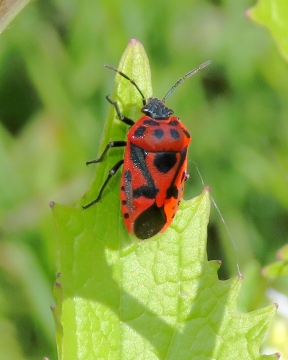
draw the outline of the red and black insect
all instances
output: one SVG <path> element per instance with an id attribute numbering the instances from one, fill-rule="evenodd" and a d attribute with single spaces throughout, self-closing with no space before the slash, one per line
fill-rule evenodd
<path id="1" fill-rule="evenodd" d="M 184 185 L 187 175 L 187 151 L 191 138 L 187 129 L 177 117 L 173 116 L 173 111 L 165 106 L 166 99 L 180 83 L 211 63 L 211 61 L 207 61 L 191 71 L 175 83 L 162 100 L 153 97 L 147 100 L 135 82 L 125 74 L 112 67 L 104 65 L 109 69 L 114 71 L 129 81 L 137 90 L 142 98 L 143 106 L 141 110 L 144 115 L 136 123 L 121 113 L 117 102 L 106 96 L 107 100 L 114 106 L 119 119 L 131 127 L 127 134 L 127 141 L 113 141 L 108 143 L 103 153 L 98 159 L 87 162 L 86 164 L 97 163 L 102 161 L 110 148 L 121 147 L 126 147 L 124 157 L 113 166 L 99 192 L 98 197 L 82 208 L 86 209 L 100 200 L 105 187 L 121 166 L 124 165 L 121 180 L 120 191 L 121 207 L 125 225 L 128 231 L 140 239 L 147 239 L 166 229 L 171 223 L 177 211 L 183 195 Z"/>

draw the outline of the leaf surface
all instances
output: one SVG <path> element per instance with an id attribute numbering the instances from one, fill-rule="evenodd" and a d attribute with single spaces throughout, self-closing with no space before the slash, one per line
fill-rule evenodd
<path id="1" fill-rule="evenodd" d="M 82 199 L 77 207 L 68 207 L 57 204 L 52 205 L 55 220 L 59 233 L 58 279 L 55 288 L 57 305 L 54 309 L 59 359 L 150 359 L 260 359 L 259 346 L 275 312 L 274 305 L 245 315 L 237 312 L 236 306 L 242 279 L 237 277 L 227 281 L 218 281 L 219 261 L 207 261 L 206 249 L 207 231 L 210 209 L 209 191 L 205 188 L 201 195 L 189 201 L 183 201 L 173 223 L 165 232 L 145 241 L 138 240 L 127 233 L 120 215 L 119 194 L 119 176 L 112 179 L 100 202 L 85 211 L 80 207 L 94 197 L 120 153 L 114 149 L 117 154 L 111 153 L 103 163 L 97 164 L 96 178 L 86 200 Z M 144 94 L 151 95 L 150 74 L 147 57 L 141 44 L 133 40 L 124 53 L 119 68 L 136 81 Z M 141 99 L 131 84 L 117 75 L 116 88 L 112 98 L 118 100 L 122 112 L 133 119 L 139 117 Z M 112 108 L 106 127 L 101 148 L 111 140 L 123 140 L 125 126 L 118 121 Z M 277 358 L 272 355 L 264 358 Z"/>

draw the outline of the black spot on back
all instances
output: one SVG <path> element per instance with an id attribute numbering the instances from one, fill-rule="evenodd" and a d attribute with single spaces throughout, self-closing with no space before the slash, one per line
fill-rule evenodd
<path id="1" fill-rule="evenodd" d="M 145 161 L 146 155 L 147 157 L 148 152 L 144 150 L 139 147 L 132 144 L 130 144 L 131 151 L 130 156 L 130 158 L 133 163 L 141 172 L 145 179 L 147 183 L 147 187 L 148 187 L 153 190 L 156 191 L 156 187 L 155 186 L 154 181 L 147 167 L 147 165 Z"/>
<path id="2" fill-rule="evenodd" d="M 146 154 L 144 150 L 139 147 L 132 144 L 130 144 L 131 151 L 130 155 L 130 159 L 133 163 L 135 165 L 140 169 L 142 170 L 142 168 L 146 167 L 145 160 Z"/>
<path id="3" fill-rule="evenodd" d="M 174 129 L 170 129 L 170 134 L 173 139 L 177 139 L 180 138 L 180 134 L 179 134 L 178 130 Z"/>
<path id="4" fill-rule="evenodd" d="M 134 234 L 140 239 L 146 239 L 151 237 L 155 235 L 162 229 L 165 224 L 167 220 L 164 210 L 163 206 L 159 208 L 155 203 L 148 208 L 139 215 L 134 224 Z"/>
<path id="5" fill-rule="evenodd" d="M 154 132 L 153 136 L 157 138 L 158 139 L 159 139 L 163 138 L 164 134 L 164 131 L 161 129 L 155 129 Z"/>
<path id="6" fill-rule="evenodd" d="M 174 120 L 170 121 L 169 125 L 172 126 L 178 126 L 178 124 L 179 124 L 177 120 Z"/>
<path id="7" fill-rule="evenodd" d="M 159 191 L 160 190 L 155 187 L 144 185 L 134 190 L 133 191 L 133 196 L 134 198 L 138 198 L 141 196 L 143 196 L 149 199 L 154 199 L 157 194 Z"/>
<path id="8" fill-rule="evenodd" d="M 144 119 L 143 124 L 151 126 L 159 126 L 159 123 L 158 122 L 151 119 L 152 120 L 145 120 Z"/>
<path id="9" fill-rule="evenodd" d="M 135 130 L 134 135 L 135 137 L 140 138 L 138 137 L 143 137 L 146 130 L 146 127 L 142 126 L 141 126 Z"/>
<path id="10" fill-rule="evenodd" d="M 172 185 L 167 189 L 166 194 L 166 198 L 168 199 L 172 197 L 176 199 L 178 198 L 178 190 L 176 186 L 175 185 Z"/>
<path id="11" fill-rule="evenodd" d="M 159 172 L 163 173 L 167 173 L 169 171 L 173 168 L 177 161 L 176 153 L 174 152 L 159 152 L 155 154 L 154 163 L 154 164 Z"/>

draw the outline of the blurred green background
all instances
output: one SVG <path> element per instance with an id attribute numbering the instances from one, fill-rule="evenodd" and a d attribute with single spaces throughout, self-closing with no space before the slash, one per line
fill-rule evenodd
<path id="1" fill-rule="evenodd" d="M 226 278 L 236 274 L 236 261 L 247 280 L 244 286 L 240 308 L 247 311 L 272 302 L 274 298 L 265 298 L 266 290 L 272 288 L 287 295 L 287 279 L 271 281 L 261 277 L 260 268 L 274 260 L 277 250 L 288 241 L 288 144 L 288 67 L 278 51 L 268 31 L 251 22 L 244 14 L 255 1 L 215 0 L 181 0 L 177 2 L 153 1 L 46 0 L 31 2 L 0 36 L 0 44 L 0 304 L 0 359 L 57 359 L 52 316 L 49 307 L 54 302 L 52 292 L 56 269 L 55 265 L 57 234 L 48 204 L 50 200 L 73 206 L 88 189 L 95 169 L 85 167 L 85 160 L 95 158 L 108 107 L 105 96 L 113 90 L 114 75 L 102 67 L 105 62 L 116 67 L 129 39 L 136 38 L 142 42 L 150 58 L 154 95 L 161 98 L 180 76 L 207 60 L 213 60 L 212 64 L 177 89 L 167 102 L 188 128 L 193 138 L 189 156 L 189 180 L 186 185 L 185 199 L 200 194 L 203 186 L 196 170 L 197 165 L 223 215 L 236 246 L 236 252 L 217 212 L 212 208 L 208 242 L 209 258 L 223 260 L 220 278 Z M 271 336 L 269 346 L 276 346 Z"/>

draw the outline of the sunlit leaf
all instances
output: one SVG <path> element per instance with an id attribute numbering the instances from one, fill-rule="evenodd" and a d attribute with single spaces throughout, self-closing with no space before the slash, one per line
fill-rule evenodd
<path id="1" fill-rule="evenodd" d="M 287 61 L 288 59 L 288 21 L 287 23 L 288 15 L 288 2 L 285 0 L 258 0 L 257 4 L 246 13 L 251 19 L 260 24 L 268 28 L 272 35 L 278 47 L 280 52 Z"/>
<path id="2" fill-rule="evenodd" d="M 120 215 L 119 200 L 119 176 L 112 180 L 100 202 L 85 211 L 79 206 L 94 198 L 109 169 L 121 155 L 115 148 L 117 154 L 111 154 L 97 169 L 97 175 L 87 198 L 75 208 L 51 203 L 59 234 L 58 255 L 58 277 L 55 288 L 57 306 L 53 309 L 56 322 L 58 351 L 60 360 L 109 358 L 114 359 L 246 359 L 261 359 L 259 347 L 269 324 L 273 318 L 276 308 L 272 306 L 246 314 L 239 313 L 236 307 L 242 279 L 237 277 L 227 281 L 219 281 L 217 274 L 220 263 L 216 261 L 208 261 L 206 251 L 207 229 L 210 210 L 209 190 L 205 189 L 201 195 L 187 202 L 183 201 L 173 223 L 164 233 L 142 242 L 127 233 Z M 151 95 L 149 64 L 141 43 L 131 41 L 120 62 L 120 69 L 134 79 L 145 94 Z M 142 100 L 131 84 L 117 75 L 116 90 L 112 97 L 119 102 L 122 112 L 136 119 Z M 125 137 L 125 126 L 118 121 L 113 108 L 108 119 L 101 148 L 111 139 L 118 140 Z M 275 354 L 264 358 L 276 359 Z"/>

